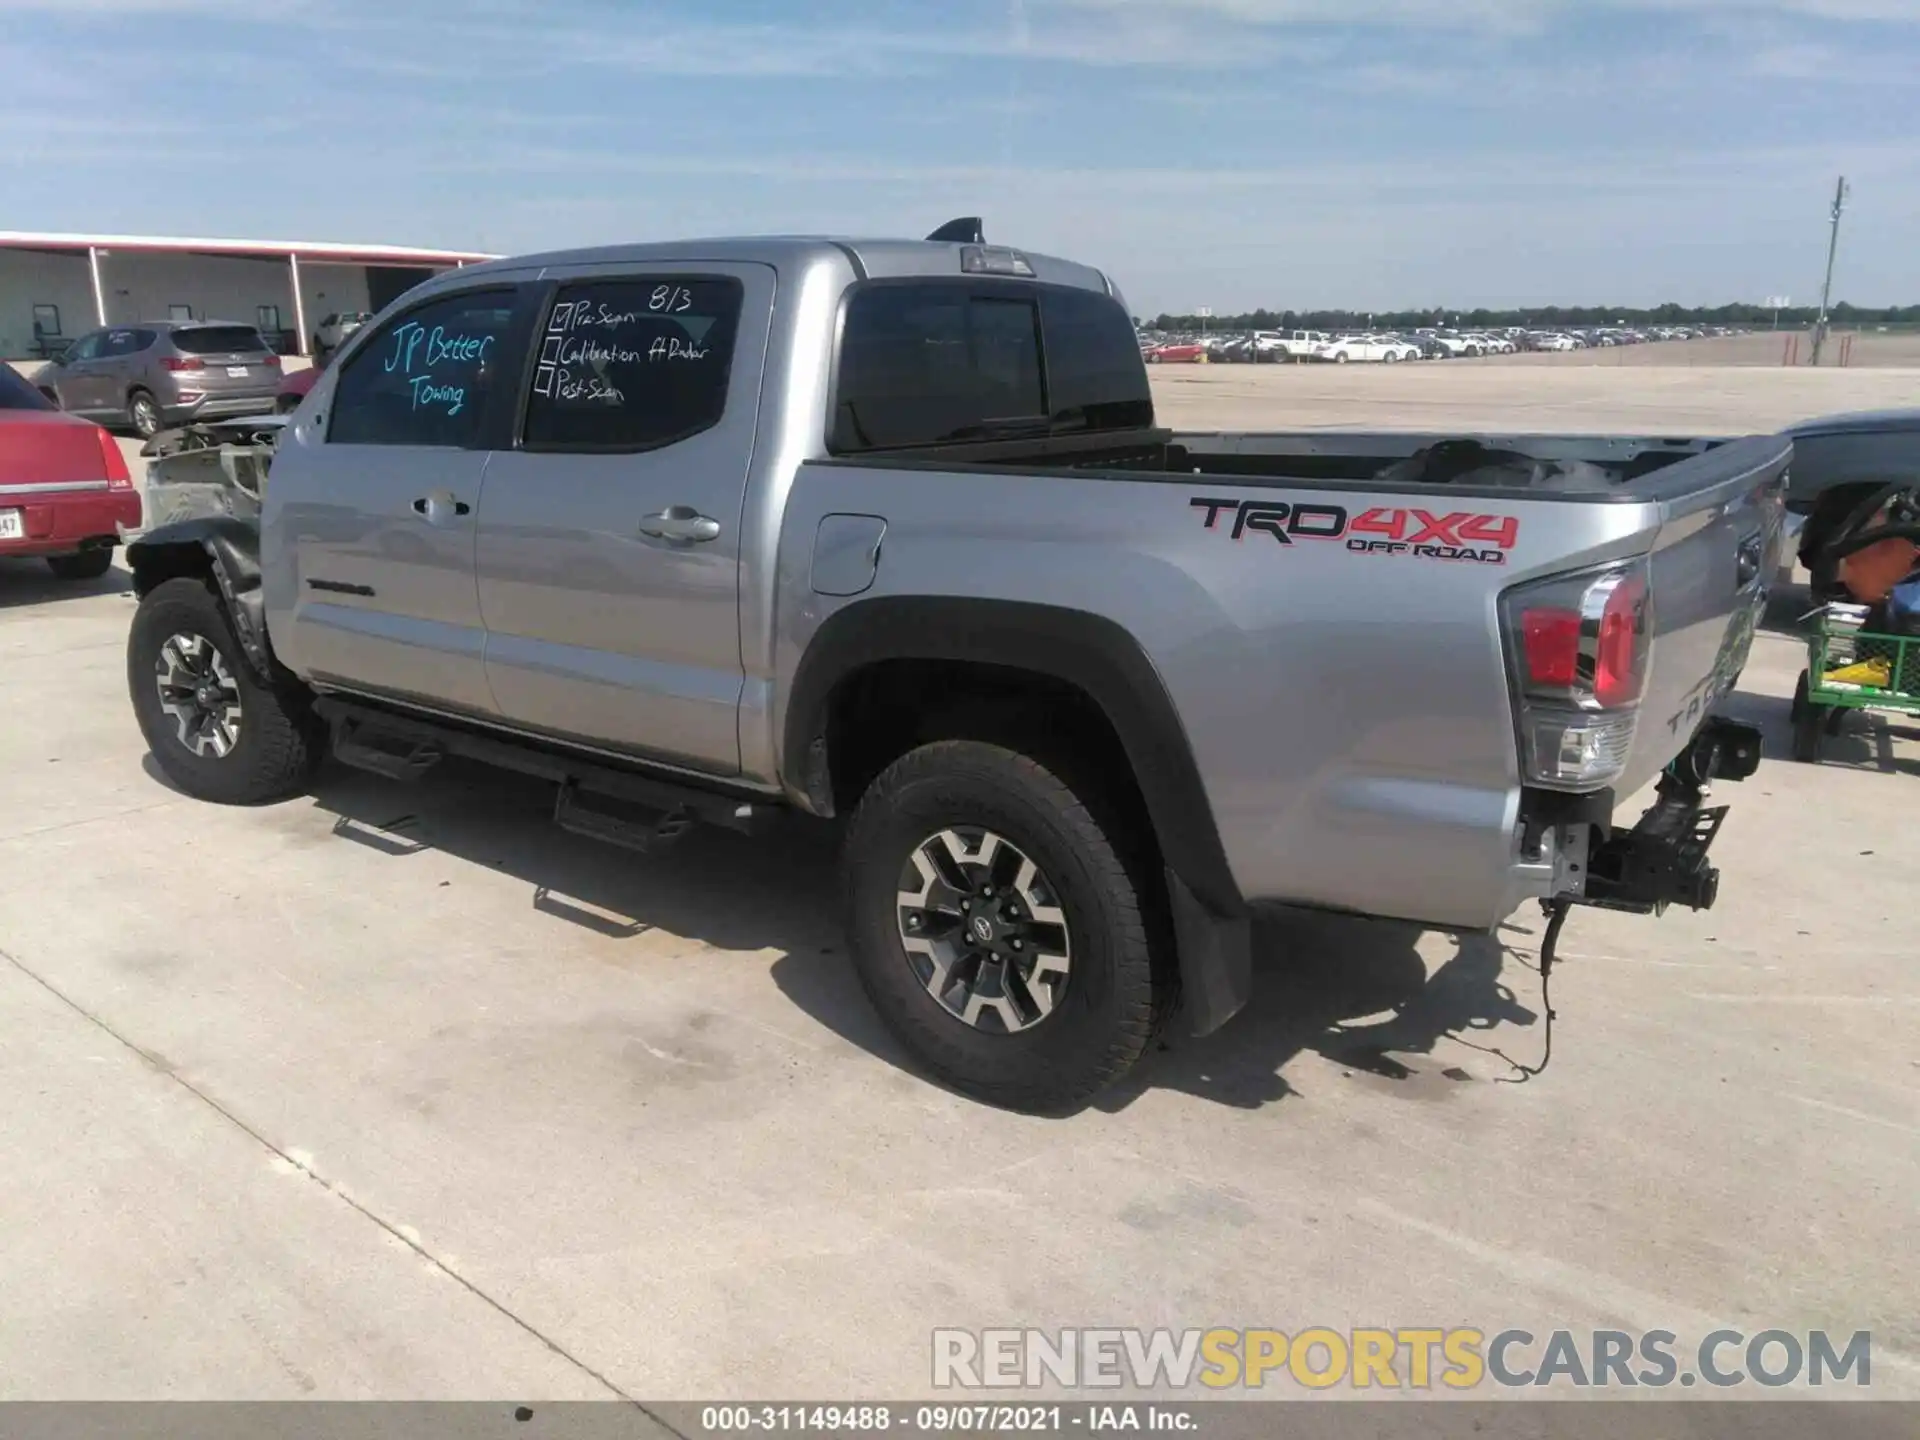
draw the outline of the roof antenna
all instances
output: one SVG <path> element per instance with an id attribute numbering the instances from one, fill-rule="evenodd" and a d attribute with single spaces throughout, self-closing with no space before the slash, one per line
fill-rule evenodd
<path id="1" fill-rule="evenodd" d="M 930 242 L 973 244 L 985 244 L 981 218 L 977 217 L 962 217 L 947 222 L 925 238 Z"/>

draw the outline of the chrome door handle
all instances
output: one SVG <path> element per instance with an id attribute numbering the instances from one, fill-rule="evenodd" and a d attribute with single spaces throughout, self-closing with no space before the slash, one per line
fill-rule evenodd
<path id="1" fill-rule="evenodd" d="M 721 528 L 718 521 L 701 514 L 689 506 L 673 505 L 663 511 L 644 516 L 638 527 L 640 533 L 654 538 L 694 542 L 707 542 L 718 538 Z"/>

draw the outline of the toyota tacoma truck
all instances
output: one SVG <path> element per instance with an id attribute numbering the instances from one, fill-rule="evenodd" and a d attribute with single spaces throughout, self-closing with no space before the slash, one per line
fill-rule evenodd
<path id="1" fill-rule="evenodd" d="M 128 548 L 139 601 L 127 653 L 132 706 L 157 764 L 188 795 L 244 805 L 302 792 L 325 754 L 400 782 L 456 755 L 551 779 L 560 826 L 645 850 L 702 821 L 750 830 L 791 812 L 843 821 L 844 907 L 853 964 L 878 1013 L 925 1070 L 963 1093 L 1015 1109 L 1071 1109 L 1128 1070 L 1168 1019 L 1204 1035 L 1240 1009 L 1252 983 L 1250 915 L 1276 902 L 1483 932 L 1529 901 L 1650 911 L 1713 902 L 1711 778 L 1751 772 L 1758 736 L 1710 715 L 1742 670 L 1780 537 L 1787 440 L 1377 434 L 1175 434 L 1159 425 L 1125 303 L 1099 269 L 997 245 L 962 223 L 925 240 L 736 239 L 549 253 L 467 267 L 422 284 L 353 336 L 279 434 L 258 517 L 208 514 L 148 532 Z M 1615 804 L 1657 781 L 1654 805 L 1635 826 L 1614 826 Z"/>

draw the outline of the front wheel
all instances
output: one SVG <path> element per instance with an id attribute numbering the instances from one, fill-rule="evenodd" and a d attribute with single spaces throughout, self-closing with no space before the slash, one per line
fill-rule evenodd
<path id="1" fill-rule="evenodd" d="M 222 603 L 206 581 L 186 576 L 160 584 L 141 601 L 130 628 L 127 661 L 129 691 L 136 718 L 156 763 L 174 785 L 193 798 L 227 804 L 252 805 L 285 798 L 304 789 L 322 757 L 325 737 L 303 696 L 262 684 L 247 662 Z"/>
<path id="2" fill-rule="evenodd" d="M 1001 747 L 968 739 L 923 745 L 894 763 L 869 787 L 850 825 L 843 864 L 853 960 L 862 986 L 887 1027 L 926 1070 L 963 1094 L 1006 1108 L 1043 1114 L 1075 1108 L 1124 1074 L 1140 1058 L 1154 1030 L 1158 1005 L 1150 940 L 1135 879 L 1086 800 L 1038 761 Z"/>
<path id="3" fill-rule="evenodd" d="M 1349 356 L 1345 353 L 1339 353 L 1334 356 L 1334 363 L 1342 365 L 1349 363 Z"/>

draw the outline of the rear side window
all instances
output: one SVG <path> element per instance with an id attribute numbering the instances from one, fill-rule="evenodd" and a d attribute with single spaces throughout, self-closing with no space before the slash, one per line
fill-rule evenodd
<path id="1" fill-rule="evenodd" d="M 0 362 L 0 411 L 13 410 L 49 410 L 54 408 L 34 386 L 30 384 L 10 366 Z"/>
<path id="2" fill-rule="evenodd" d="M 517 299 L 513 289 L 465 291 L 431 301 L 395 318 L 369 344 L 362 346 L 340 372 L 332 402 L 328 443 L 462 448 L 475 441 L 486 401 L 502 373 L 517 368 L 517 357 L 503 354 Z"/>
<path id="3" fill-rule="evenodd" d="M 724 412 L 743 295 L 742 285 L 732 278 L 663 274 L 560 285 L 541 324 L 523 438 L 527 448 L 634 452 L 682 441 L 717 424 Z"/>
<path id="4" fill-rule="evenodd" d="M 174 330 L 171 335 L 172 345 L 182 353 L 200 355 L 249 352 L 257 353 L 268 349 L 256 328 L 241 326 L 199 326 Z"/>
<path id="5" fill-rule="evenodd" d="M 136 353 L 145 349 L 153 340 L 154 332 L 135 329 L 109 331 L 103 351 L 104 357 L 114 357 Z"/>
<path id="6" fill-rule="evenodd" d="M 1131 319 L 1117 301 L 1095 292 L 1062 287 L 1044 290 L 1041 303 L 1045 351 L 1048 411 L 1055 432 L 1098 431 L 1146 427 L 1153 423 L 1153 404 Z"/>
<path id="7" fill-rule="evenodd" d="M 829 449 L 840 454 L 984 439 L 1119 429 L 1151 424 L 1152 408 L 1138 339 L 1122 306 L 1106 295 L 1064 287 L 935 280 L 865 285 L 853 292 L 845 312 Z"/>

